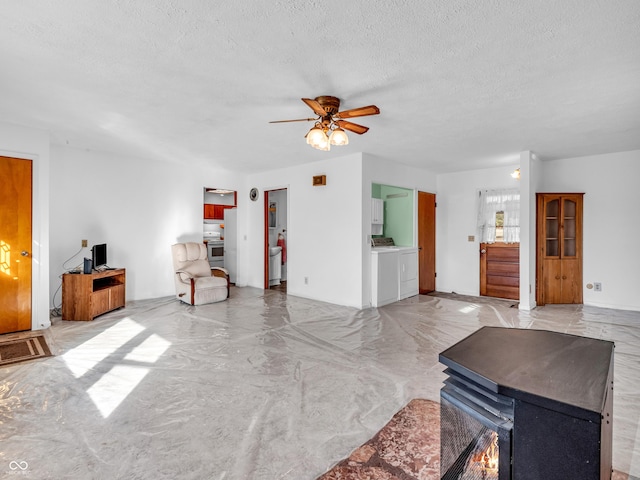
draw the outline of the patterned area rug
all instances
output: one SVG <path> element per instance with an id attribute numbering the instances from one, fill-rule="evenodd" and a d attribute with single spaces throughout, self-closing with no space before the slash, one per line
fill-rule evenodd
<path id="1" fill-rule="evenodd" d="M 414 399 L 394 416 L 373 438 L 357 449 L 347 458 L 338 463 L 333 469 L 321 476 L 316 480 L 440 480 L 440 403 L 422 399 Z M 613 470 L 611 480 L 639 480 L 635 477 Z"/>
<path id="2" fill-rule="evenodd" d="M 53 356 L 43 336 L 34 336 L 16 339 L 0 340 L 0 366 L 48 356 Z"/>
<path id="3" fill-rule="evenodd" d="M 439 452 L 440 438 L 440 403 L 422 399 L 415 399 L 402 409 L 369 441 L 357 449 L 346 459 L 345 459 L 317 480 L 428 480 L 440 478 Z"/>

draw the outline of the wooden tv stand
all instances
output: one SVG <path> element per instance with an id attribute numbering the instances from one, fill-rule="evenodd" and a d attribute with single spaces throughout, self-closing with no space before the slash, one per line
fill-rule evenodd
<path id="1" fill-rule="evenodd" d="M 99 272 L 95 271 L 90 274 L 79 273 L 75 274 L 68 273 L 62 275 L 62 320 L 70 320 L 89 321 L 100 315 L 118 308 L 125 307 L 125 296 L 126 280 L 125 269 L 115 269 Z"/>

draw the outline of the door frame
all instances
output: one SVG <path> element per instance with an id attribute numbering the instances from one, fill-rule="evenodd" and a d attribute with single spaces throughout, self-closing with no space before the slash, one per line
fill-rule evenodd
<path id="1" fill-rule="evenodd" d="M 264 189 L 263 200 L 264 203 L 263 208 L 263 227 L 264 231 L 263 246 L 263 250 L 264 266 L 263 273 L 264 289 L 267 290 L 269 289 L 269 224 L 269 190 Z"/>
<path id="2" fill-rule="evenodd" d="M 12 157 L 32 161 L 32 242 L 31 246 L 32 264 L 32 299 L 31 306 L 32 330 L 39 330 L 51 327 L 50 312 L 51 299 L 49 269 L 49 221 L 50 187 L 49 183 L 50 159 L 49 134 L 43 131 L 6 124 L 1 124 L 0 133 L 4 136 L 0 151 L 0 156 Z"/>
<path id="3" fill-rule="evenodd" d="M 263 279 L 264 283 L 264 290 L 268 290 L 270 288 L 269 281 L 269 192 L 282 191 L 282 190 L 287 191 L 287 197 L 288 195 L 288 186 L 281 187 L 275 187 L 263 190 L 263 228 L 264 232 L 263 247 L 264 269 L 264 275 Z M 287 198 L 287 210 L 289 207 L 289 203 Z M 288 211 L 287 213 L 287 220 L 288 218 Z"/>

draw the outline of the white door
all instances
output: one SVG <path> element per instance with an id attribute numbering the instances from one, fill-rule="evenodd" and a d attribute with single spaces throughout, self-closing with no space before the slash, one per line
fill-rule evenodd
<path id="1" fill-rule="evenodd" d="M 231 283 L 236 283 L 238 267 L 237 264 L 237 208 L 229 208 L 224 210 L 224 267 L 228 270 Z"/>

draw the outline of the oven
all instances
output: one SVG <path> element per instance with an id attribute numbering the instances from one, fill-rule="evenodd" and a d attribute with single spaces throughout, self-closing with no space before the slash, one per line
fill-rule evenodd
<path id="1" fill-rule="evenodd" d="M 215 267 L 224 267 L 224 240 L 208 240 L 207 245 L 207 249 L 208 259 L 210 266 Z"/>

